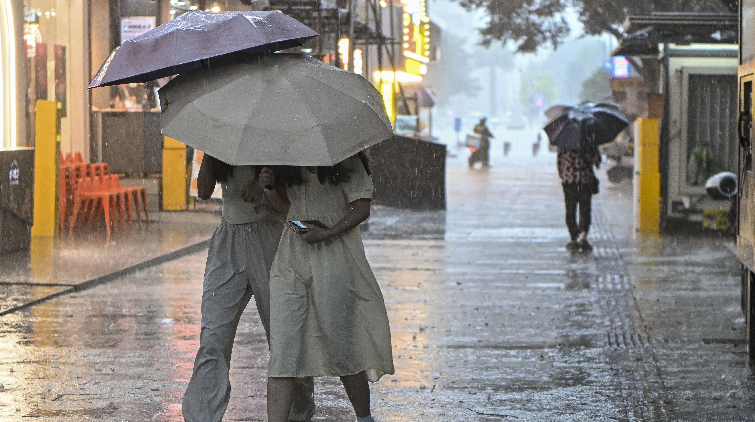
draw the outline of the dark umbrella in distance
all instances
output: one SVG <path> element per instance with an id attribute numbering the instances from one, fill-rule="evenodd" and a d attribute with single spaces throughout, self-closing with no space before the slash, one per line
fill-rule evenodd
<path id="1" fill-rule="evenodd" d="M 319 34 L 302 23 L 278 11 L 252 12 L 226 12 L 192 11 L 131 39 L 126 41 L 112 52 L 98 71 L 88 88 L 137 82 L 145 82 L 181 73 L 201 66 L 202 61 L 231 53 L 242 51 L 253 53 L 269 53 L 299 46 Z"/>
<path id="2" fill-rule="evenodd" d="M 613 141 L 628 125 L 628 121 L 618 106 L 608 103 L 593 103 L 587 102 L 566 110 L 564 114 L 557 117 L 543 128 L 547 135 L 552 145 L 578 150 L 593 147 Z"/>

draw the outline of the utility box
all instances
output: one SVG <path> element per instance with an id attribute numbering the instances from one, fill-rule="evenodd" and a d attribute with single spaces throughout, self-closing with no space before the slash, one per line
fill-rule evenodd
<path id="1" fill-rule="evenodd" d="M 164 137 L 162 165 L 162 178 L 161 201 L 163 211 L 182 211 L 187 209 L 187 184 L 186 145 L 169 137 Z"/>
<path id="2" fill-rule="evenodd" d="M 34 196 L 34 148 L 16 148 L 14 149 L 0 149 L 0 255 L 30 248 L 31 228 L 33 222 Z"/>

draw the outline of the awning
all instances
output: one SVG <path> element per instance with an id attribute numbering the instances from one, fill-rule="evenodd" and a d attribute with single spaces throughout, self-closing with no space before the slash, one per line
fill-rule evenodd
<path id="1" fill-rule="evenodd" d="M 685 45 L 695 43 L 718 44 L 736 44 L 738 40 L 738 15 L 734 13 L 717 14 L 703 13 L 655 13 L 650 15 L 636 16 L 629 17 L 625 31 L 628 35 L 621 41 L 619 47 L 613 51 L 611 55 L 644 56 L 656 56 L 659 52 L 658 45 L 666 43 Z"/>

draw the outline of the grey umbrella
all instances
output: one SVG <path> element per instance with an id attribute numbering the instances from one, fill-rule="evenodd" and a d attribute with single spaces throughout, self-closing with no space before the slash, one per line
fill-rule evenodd
<path id="1" fill-rule="evenodd" d="M 328 65 L 305 54 L 278 53 L 265 55 L 251 55 L 180 74 L 159 90 L 162 111 L 161 126 L 163 134 L 198 149 L 232 165 L 262 165 L 331 166 L 368 147 L 393 136 L 392 125 L 385 111 L 383 99 L 375 87 L 362 76 Z"/>
<path id="2" fill-rule="evenodd" d="M 231 53 L 242 51 L 257 53 L 269 53 L 299 46 L 319 34 L 300 22 L 278 11 L 252 12 L 224 12 L 192 11 L 124 42 L 121 46 L 115 49 L 105 61 L 88 88 L 137 82 L 145 82 L 181 73 L 201 66 L 202 62 Z"/>

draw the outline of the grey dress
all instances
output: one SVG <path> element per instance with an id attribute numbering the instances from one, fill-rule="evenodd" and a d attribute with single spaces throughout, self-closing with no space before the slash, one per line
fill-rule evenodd
<path id="1" fill-rule="evenodd" d="M 201 312 L 202 316 L 200 340 L 200 346 L 195 359 L 192 377 L 183 398 L 182 411 L 186 422 L 221 422 L 228 405 L 231 388 L 229 377 L 229 368 L 234 340 L 239 320 L 250 299 L 254 296 L 260 318 L 269 340 L 270 303 L 269 298 L 269 270 L 277 249 L 283 225 L 282 218 L 268 207 L 260 206 L 262 201 L 252 204 L 244 202 L 240 196 L 241 190 L 254 180 L 254 166 L 236 166 L 229 180 L 221 184 L 223 195 L 223 220 L 214 233 L 209 248 L 204 278 Z M 310 378 L 308 385 L 297 385 L 294 408 L 299 414 L 292 413 L 291 420 L 308 420 L 314 411 L 313 384 Z"/>
<path id="2" fill-rule="evenodd" d="M 308 245 L 291 230 L 284 231 L 271 271 L 271 356 L 267 374 L 272 377 L 345 376 L 365 371 L 372 382 L 384 375 L 394 373 L 389 322 L 381 290 L 366 258 L 359 229 L 355 229 L 324 242 Z M 352 157 L 343 162 L 349 171 L 350 180 L 334 185 L 330 183 L 320 184 L 315 173 L 304 169 L 304 184 L 287 188 L 287 194 L 291 204 L 288 220 L 318 220 L 331 227 L 345 216 L 350 202 L 363 198 L 371 198 L 373 187 L 371 180 L 358 158 Z"/>

